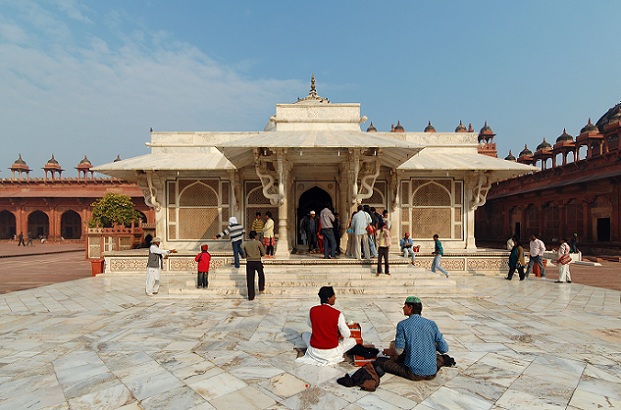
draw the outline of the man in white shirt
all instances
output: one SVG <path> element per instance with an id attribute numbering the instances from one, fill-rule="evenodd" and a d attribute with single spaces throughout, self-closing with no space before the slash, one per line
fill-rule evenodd
<path id="1" fill-rule="evenodd" d="M 541 277 L 544 278 L 545 276 L 545 268 L 543 264 L 543 258 L 545 250 L 546 250 L 545 245 L 542 240 L 538 239 L 535 234 L 531 234 L 530 239 L 530 257 L 528 265 L 525 274 L 527 278 L 534 264 L 536 263 L 540 266 Z"/>
<path id="2" fill-rule="evenodd" d="M 296 359 L 297 362 L 322 366 L 331 365 L 344 361 L 343 354 L 352 348 L 356 345 L 356 339 L 351 337 L 351 332 L 342 313 L 333 307 L 336 300 L 336 296 L 334 290 L 331 286 L 325 286 L 320 289 L 319 294 L 321 304 L 310 309 L 307 322 L 312 329 L 312 333 L 306 331 L 302 335 L 302 339 L 307 348 L 305 355 Z"/>

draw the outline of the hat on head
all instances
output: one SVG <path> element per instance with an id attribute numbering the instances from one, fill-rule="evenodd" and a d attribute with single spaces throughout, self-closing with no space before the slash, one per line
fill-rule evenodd
<path id="1" fill-rule="evenodd" d="M 238 222 L 236 217 L 230 217 L 229 220 L 229 225 L 233 224 L 237 224 Z"/>
<path id="2" fill-rule="evenodd" d="M 310 212 L 311 215 L 314 215 L 315 213 L 314 209 L 313 211 L 312 209 Z"/>
<path id="3" fill-rule="evenodd" d="M 203 251 L 207 251 L 208 249 L 208 244 L 204 244 L 202 245 L 201 246 L 201 250 Z"/>
<path id="4" fill-rule="evenodd" d="M 405 301 L 404 303 L 422 303 L 420 298 L 416 296 L 408 296 Z"/>
<path id="5" fill-rule="evenodd" d="M 161 238 L 157 237 L 154 237 L 151 241 L 151 243 L 156 243 L 156 242 L 160 243 L 161 242 Z"/>

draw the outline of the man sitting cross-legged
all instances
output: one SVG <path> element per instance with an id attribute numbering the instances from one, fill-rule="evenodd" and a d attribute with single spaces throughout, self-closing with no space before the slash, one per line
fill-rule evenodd
<path id="1" fill-rule="evenodd" d="M 333 307 L 336 297 L 333 287 L 325 286 L 320 289 L 319 294 L 321 304 L 311 308 L 309 312 L 308 323 L 312 329 L 312 333 L 306 332 L 302 334 L 302 339 L 307 347 L 305 355 L 296 359 L 297 362 L 322 366 L 335 364 L 344 360 L 344 353 L 356 345 L 356 340 L 350 337 L 351 333 L 349 328 L 342 313 Z"/>
<path id="2" fill-rule="evenodd" d="M 438 370 L 443 366 L 452 366 L 456 363 L 450 356 L 436 353 L 444 353 L 448 352 L 448 346 L 434 321 L 421 317 L 422 307 L 422 301 L 417 296 L 408 296 L 405 301 L 403 308 L 403 312 L 408 318 L 398 323 L 396 330 L 396 339 L 389 349 L 384 349 L 383 353 L 390 358 L 378 358 L 376 362 L 387 372 L 413 380 L 429 380 L 434 379 Z"/>

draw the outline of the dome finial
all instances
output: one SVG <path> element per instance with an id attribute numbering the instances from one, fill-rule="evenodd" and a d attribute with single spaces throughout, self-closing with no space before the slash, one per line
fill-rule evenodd
<path id="1" fill-rule="evenodd" d="M 329 99 L 321 97 L 317 94 L 315 81 L 314 72 L 311 77 L 311 87 L 308 96 L 302 98 L 298 98 L 297 103 L 314 103 L 312 104 L 321 103 L 330 103 Z"/>

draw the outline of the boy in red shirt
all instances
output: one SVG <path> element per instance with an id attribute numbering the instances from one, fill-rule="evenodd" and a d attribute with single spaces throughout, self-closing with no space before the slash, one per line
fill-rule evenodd
<path id="1" fill-rule="evenodd" d="M 208 276 L 210 264 L 211 256 L 208 250 L 208 244 L 201 245 L 201 252 L 195 257 L 195 261 L 198 262 L 198 269 L 197 288 L 202 288 L 206 289 L 208 286 Z"/>

